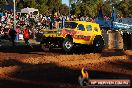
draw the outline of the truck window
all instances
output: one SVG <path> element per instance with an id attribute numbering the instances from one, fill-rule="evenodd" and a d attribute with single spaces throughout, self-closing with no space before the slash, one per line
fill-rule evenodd
<path id="1" fill-rule="evenodd" d="M 92 26 L 91 25 L 87 25 L 86 27 L 87 31 L 92 31 Z"/>
<path id="2" fill-rule="evenodd" d="M 98 32 L 98 28 L 96 27 L 94 27 L 94 29 L 97 33 Z"/>
<path id="3" fill-rule="evenodd" d="M 65 22 L 64 25 L 65 28 L 69 28 L 74 29 L 77 27 L 78 23 L 74 22 Z"/>
<path id="4" fill-rule="evenodd" d="M 79 24 L 77 29 L 83 31 L 85 31 L 84 25 L 80 24 Z"/>

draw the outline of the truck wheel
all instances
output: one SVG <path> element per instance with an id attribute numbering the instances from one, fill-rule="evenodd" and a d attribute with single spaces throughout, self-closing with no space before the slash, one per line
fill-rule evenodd
<path id="1" fill-rule="evenodd" d="M 124 50 L 132 49 L 132 34 L 124 33 L 123 34 L 123 40 L 124 46 Z"/>
<path id="2" fill-rule="evenodd" d="M 73 43 L 71 39 L 65 39 L 63 43 L 63 50 L 66 52 L 71 52 L 71 51 L 73 48 Z"/>
<path id="3" fill-rule="evenodd" d="M 101 53 L 104 47 L 104 41 L 102 37 L 101 36 L 97 36 L 97 38 L 96 36 L 93 42 L 93 50 L 94 48 L 93 52 L 96 53 Z"/>
<path id="4" fill-rule="evenodd" d="M 49 47 L 47 48 L 45 43 L 43 41 L 42 43 L 41 41 L 40 46 L 42 50 L 48 52 L 46 51 L 50 51 L 50 48 Z"/>
<path id="5" fill-rule="evenodd" d="M 48 52 L 46 51 L 50 51 L 50 48 L 46 48 L 44 44 L 41 44 L 41 46 L 42 50 Z"/>

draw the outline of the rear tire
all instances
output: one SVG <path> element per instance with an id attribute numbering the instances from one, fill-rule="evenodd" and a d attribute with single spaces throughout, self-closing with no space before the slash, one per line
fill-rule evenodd
<path id="1" fill-rule="evenodd" d="M 50 48 L 46 48 L 44 44 L 41 44 L 41 48 L 42 50 L 47 52 L 50 51 Z"/>
<path id="2" fill-rule="evenodd" d="M 94 48 L 93 52 L 96 53 L 101 53 L 104 47 L 104 41 L 102 37 L 100 36 L 96 36 L 93 42 L 93 50 Z"/>
<path id="3" fill-rule="evenodd" d="M 132 34 L 128 34 L 126 31 L 124 34 L 123 32 L 123 40 L 124 50 L 131 50 L 132 48 Z"/>
<path id="4" fill-rule="evenodd" d="M 43 40 L 40 44 L 41 49 L 46 52 L 50 51 L 50 48 L 48 47 L 46 47 L 46 42 L 45 44 Z"/>

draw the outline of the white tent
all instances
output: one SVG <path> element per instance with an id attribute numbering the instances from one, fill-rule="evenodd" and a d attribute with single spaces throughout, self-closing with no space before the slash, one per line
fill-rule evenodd
<path id="1" fill-rule="evenodd" d="M 30 8 L 26 7 L 28 8 L 21 9 L 21 13 L 26 13 L 31 14 L 35 12 L 38 12 L 39 15 L 38 9 Z"/>

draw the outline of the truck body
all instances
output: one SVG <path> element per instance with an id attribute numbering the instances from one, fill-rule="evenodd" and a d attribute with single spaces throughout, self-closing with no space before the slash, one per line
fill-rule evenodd
<path id="1" fill-rule="evenodd" d="M 100 29 L 99 24 L 90 22 L 78 21 L 67 21 L 65 22 L 64 23 L 64 28 L 60 29 L 46 30 L 42 32 L 44 32 L 43 37 L 43 41 L 42 39 L 41 45 L 45 50 L 45 48 L 56 47 L 60 47 L 64 49 L 64 51 L 69 52 L 70 52 L 73 47 L 73 46 L 80 45 L 84 45 L 82 46 L 89 45 L 93 45 L 93 47 L 96 47 L 96 46 L 97 45 L 98 48 L 99 46 L 100 48 L 100 52 L 102 49 L 104 44 L 102 34 Z M 100 43 L 98 44 L 95 43 Z"/>

